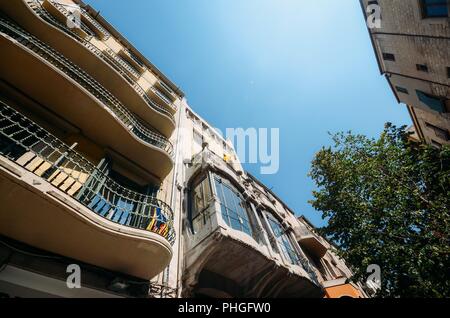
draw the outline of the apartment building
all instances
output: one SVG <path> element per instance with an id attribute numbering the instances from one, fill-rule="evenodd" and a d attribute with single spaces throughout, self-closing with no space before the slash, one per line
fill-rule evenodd
<path id="1" fill-rule="evenodd" d="M 368 28 L 381 73 L 384 74 L 398 102 L 406 104 L 414 125 L 418 138 L 425 142 L 439 147 L 450 144 L 450 33 L 449 4 L 448 0 L 360 0 L 369 28 Z M 379 17 L 379 24 L 375 23 Z"/>
<path id="2" fill-rule="evenodd" d="M 197 114 L 187 103 L 182 91 L 163 74 L 92 8 L 79 0 L 1 0 L 0 5 L 0 245 L 0 295 L 6 297 L 337 297 L 345 296 L 364 297 L 363 291 L 352 285 L 355 290 L 348 291 L 350 272 L 343 261 L 334 256 L 328 243 L 317 235 L 304 217 L 299 219 L 275 194 L 254 177 L 243 170 L 232 144 Z"/>
<path id="3" fill-rule="evenodd" d="M 0 111 L 0 203 L 1 260 L 0 287 L 3 293 L 15 296 L 99 296 L 146 296 L 150 280 L 167 268 L 173 256 L 176 238 L 171 200 L 174 159 L 173 134 L 176 127 L 176 114 L 184 94 L 91 8 L 78 1 L 28 0 L 0 1 L 0 74 L 1 78 Z M 68 289 L 65 282 L 69 264 L 81 266 L 83 289 Z M 78 4 L 84 8 L 73 13 Z M 79 23 L 74 19 L 79 13 Z"/>
<path id="4" fill-rule="evenodd" d="M 351 298 L 366 298 L 369 296 L 365 289 L 371 294 L 375 291 L 373 287 L 369 286 L 364 286 L 360 283 L 356 283 L 351 281 L 353 274 L 349 267 L 346 265 L 345 261 L 336 255 L 334 251 L 335 247 L 317 233 L 317 231 L 313 224 L 304 216 L 300 216 L 298 219 L 299 224 L 294 229 L 295 236 L 300 246 L 305 252 L 306 256 L 314 269 L 318 278 L 319 282 L 324 288 L 326 298 L 340 298 L 344 297 Z"/>

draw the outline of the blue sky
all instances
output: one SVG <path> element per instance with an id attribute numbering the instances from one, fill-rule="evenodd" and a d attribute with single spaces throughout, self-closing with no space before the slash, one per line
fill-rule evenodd
<path id="1" fill-rule="evenodd" d="M 322 147 L 330 144 L 328 132 L 351 131 L 377 137 L 387 120 L 399 125 L 411 123 L 405 107 L 397 103 L 386 81 L 379 73 L 358 0 L 131 0 L 85 0 L 95 8 L 163 72 L 184 91 L 191 107 L 214 126 L 224 131 L 228 127 L 280 128 L 280 171 L 274 175 L 259 175 L 260 165 L 246 165 L 246 169 L 258 177 L 275 192 L 298 214 L 303 214 L 319 227 L 325 224 L 320 215 L 306 202 L 312 198 L 313 183 L 307 176 L 313 156 Z"/>

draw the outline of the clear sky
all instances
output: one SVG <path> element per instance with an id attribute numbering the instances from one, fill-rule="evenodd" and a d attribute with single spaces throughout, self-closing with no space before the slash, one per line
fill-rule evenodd
<path id="1" fill-rule="evenodd" d="M 258 177 L 298 214 L 303 214 L 319 227 L 325 224 L 320 215 L 306 202 L 312 198 L 313 183 L 307 176 L 313 156 L 322 146 L 331 144 L 327 133 L 348 130 L 376 137 L 387 120 L 399 125 L 411 124 L 405 105 L 398 105 L 386 81 L 379 72 L 358 0 L 131 0 L 84 0 L 95 8 L 152 62 L 183 90 L 191 107 L 212 125 L 224 131 L 228 127 L 280 128 L 280 171 L 274 175 L 259 175 L 260 167 L 252 164 L 244 167 Z"/>

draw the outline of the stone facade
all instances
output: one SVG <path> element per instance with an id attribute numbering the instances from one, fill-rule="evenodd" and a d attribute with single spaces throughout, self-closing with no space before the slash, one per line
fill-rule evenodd
<path id="1" fill-rule="evenodd" d="M 378 5 L 381 10 L 381 28 L 369 28 L 369 31 L 381 72 L 385 75 L 398 101 L 412 107 L 410 113 L 416 130 L 423 141 L 437 146 L 450 143 L 450 33 L 450 24 L 448 16 L 448 3 L 447 7 L 447 16 L 429 16 L 427 8 L 427 1 L 419 0 L 384 0 L 374 1 L 362 0 L 361 3 L 367 19 L 371 20 L 370 14 L 374 12 L 367 9 L 369 5 Z M 444 9 L 445 0 L 440 3 Z M 439 128 L 439 134 L 434 133 Z M 428 129 L 435 126 L 437 129 Z"/>

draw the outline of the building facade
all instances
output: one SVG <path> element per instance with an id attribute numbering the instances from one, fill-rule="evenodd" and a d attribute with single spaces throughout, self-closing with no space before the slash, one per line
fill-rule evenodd
<path id="1" fill-rule="evenodd" d="M 254 177 L 244 171 L 230 141 L 226 140 L 188 105 L 182 91 L 163 74 L 92 8 L 79 0 L 1 0 L 0 5 L 0 232 L 0 294 L 6 297 L 314 297 L 366 297 L 360 286 L 348 284 L 351 273 L 343 261 L 335 256 L 329 243 L 319 236 L 304 218 L 298 218 L 277 196 Z"/>
<path id="2" fill-rule="evenodd" d="M 448 0 L 360 0 L 366 18 L 368 22 L 368 28 L 381 73 L 385 75 L 399 103 L 406 104 L 414 125 L 418 138 L 425 142 L 439 147 L 450 144 L 450 21 L 449 17 L 450 7 Z"/>

